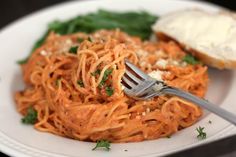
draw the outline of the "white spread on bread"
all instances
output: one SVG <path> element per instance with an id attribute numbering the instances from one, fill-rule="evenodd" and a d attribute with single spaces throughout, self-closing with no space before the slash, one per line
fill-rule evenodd
<path id="1" fill-rule="evenodd" d="M 154 31 L 158 33 L 158 32 L 163 33 L 173 38 L 179 42 L 184 44 L 198 51 L 203 52 L 207 55 L 217 59 L 224 60 L 236 60 L 236 19 L 232 16 L 224 14 L 214 13 L 208 13 L 204 11 L 195 9 L 197 10 L 186 10 L 174 12 L 164 16 L 159 19 L 152 27 Z"/>

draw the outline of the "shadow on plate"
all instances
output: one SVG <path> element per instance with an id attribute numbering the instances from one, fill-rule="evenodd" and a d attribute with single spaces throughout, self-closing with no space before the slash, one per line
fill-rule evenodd
<path id="1" fill-rule="evenodd" d="M 208 90 L 206 95 L 206 99 L 210 101 L 212 103 L 218 106 L 221 106 L 228 94 L 231 88 L 231 87 L 233 80 L 233 71 L 227 70 L 220 70 L 213 68 L 209 68 L 208 71 L 210 81 L 209 82 Z M 206 111 L 205 109 L 204 113 L 203 118 L 210 113 L 208 112 L 210 111 Z"/>

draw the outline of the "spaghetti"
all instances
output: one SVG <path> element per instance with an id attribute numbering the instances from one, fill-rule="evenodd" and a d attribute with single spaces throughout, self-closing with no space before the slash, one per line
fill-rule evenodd
<path id="1" fill-rule="evenodd" d="M 18 111 L 25 116 L 28 108 L 32 106 L 37 112 L 37 121 L 33 126 L 38 130 L 52 133 L 58 135 L 80 140 L 93 141 L 104 139 L 114 142 L 133 142 L 154 139 L 171 135 L 179 130 L 189 126 L 198 120 L 202 113 L 201 109 L 195 105 L 191 103 L 174 96 L 169 95 L 157 97 L 147 101 L 139 101 L 131 99 L 124 94 L 121 84 L 121 79 L 125 71 L 124 58 L 128 58 L 133 63 L 139 67 L 145 72 L 150 73 L 157 70 L 161 72 L 161 78 L 168 84 L 182 89 L 192 93 L 198 96 L 203 97 L 206 91 L 208 82 L 207 67 L 200 64 L 194 65 L 190 65 L 181 61 L 185 54 L 178 45 L 172 42 L 152 42 L 148 41 L 142 42 L 139 38 L 130 36 L 118 30 L 109 31 L 105 30 L 101 30 L 89 35 L 81 33 L 60 36 L 54 33 L 50 33 L 45 43 L 33 53 L 26 64 L 22 65 L 23 77 L 27 87 L 22 91 L 16 93 L 15 98 Z M 161 62 L 165 62 L 165 64 L 157 64 Z"/>

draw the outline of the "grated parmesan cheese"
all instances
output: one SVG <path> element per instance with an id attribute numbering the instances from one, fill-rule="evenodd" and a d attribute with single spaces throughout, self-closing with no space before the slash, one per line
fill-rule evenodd
<path id="1" fill-rule="evenodd" d="M 154 71 L 153 71 L 148 74 L 149 76 L 160 81 L 164 81 L 162 80 L 162 76 L 163 72 L 158 70 Z"/>
<path id="2" fill-rule="evenodd" d="M 159 50 L 155 51 L 155 54 L 159 56 L 166 55 L 162 50 Z"/>
<path id="3" fill-rule="evenodd" d="M 179 62 L 175 60 L 171 60 L 171 63 L 174 65 L 179 66 L 181 64 Z"/>
<path id="4" fill-rule="evenodd" d="M 148 52 L 141 49 L 136 52 L 139 57 L 146 57 L 148 54 Z"/>
<path id="5" fill-rule="evenodd" d="M 126 87 L 121 84 L 121 89 L 124 90 L 125 88 Z"/>
<path id="6" fill-rule="evenodd" d="M 73 43 L 72 40 L 68 39 L 65 41 L 66 44 L 71 45 Z"/>
<path id="7" fill-rule="evenodd" d="M 186 65 L 187 67 L 187 63 L 186 62 L 182 62 L 181 66 L 185 67 Z"/>
<path id="8" fill-rule="evenodd" d="M 40 53 L 40 55 L 45 56 L 47 55 L 47 52 L 45 50 L 41 50 Z"/>
<path id="9" fill-rule="evenodd" d="M 160 67 L 164 69 L 165 69 L 168 63 L 168 61 L 163 59 L 158 60 L 155 64 L 156 65 L 159 67 Z"/>
<path id="10" fill-rule="evenodd" d="M 140 62 L 140 66 L 142 66 L 142 67 L 146 65 L 146 62 L 142 61 Z"/>

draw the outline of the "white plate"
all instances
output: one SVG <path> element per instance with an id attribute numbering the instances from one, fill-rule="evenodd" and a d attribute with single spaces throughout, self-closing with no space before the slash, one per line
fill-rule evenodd
<path id="1" fill-rule="evenodd" d="M 84 142 L 64 138 L 47 133 L 43 133 L 35 130 L 32 126 L 23 125 L 20 121 L 21 117 L 16 111 L 13 96 L 14 91 L 19 90 L 22 86 L 20 67 L 16 63 L 16 61 L 27 55 L 34 42 L 40 37 L 45 30 L 48 23 L 55 19 L 66 19 L 82 13 L 85 13 L 97 10 L 99 8 L 103 8 L 122 11 L 127 10 L 146 10 L 155 14 L 161 15 L 170 11 L 182 8 L 191 7 L 200 7 L 210 11 L 218 11 L 218 7 L 204 3 L 192 1 L 154 0 L 116 0 L 118 1 L 109 0 L 107 1 L 82 1 L 84 2 L 73 1 L 45 9 L 23 18 L 3 29 L 0 33 L 0 78 L 1 76 L 0 85 L 0 150 L 3 152 L 12 156 L 25 157 L 53 157 L 57 156 L 82 157 L 106 157 L 110 156 L 115 157 L 138 157 L 143 156 L 148 157 L 164 155 L 199 145 L 225 136 L 231 130 L 235 128 L 232 125 L 215 115 L 211 114 L 206 114 L 196 124 L 173 135 L 170 139 L 164 138 L 155 140 L 136 143 L 120 144 L 112 144 L 112 148 L 110 152 L 102 151 L 90 151 L 94 147 L 94 143 Z M 236 107 L 234 95 L 236 91 L 236 76 L 235 71 L 226 71 L 210 70 L 210 76 L 211 80 L 207 98 L 214 103 L 235 113 L 236 113 Z M 206 140 L 199 141 L 196 137 L 197 133 L 194 129 L 199 126 L 204 126 L 208 136 Z M 207 123 L 211 120 L 212 124 Z"/>

